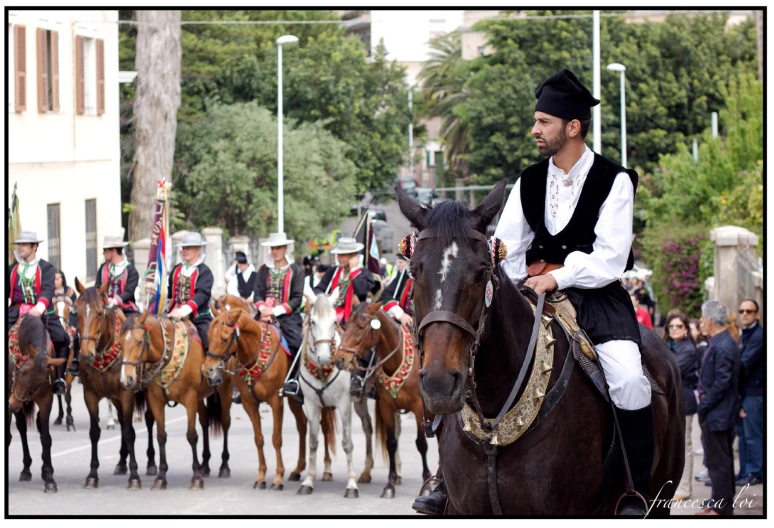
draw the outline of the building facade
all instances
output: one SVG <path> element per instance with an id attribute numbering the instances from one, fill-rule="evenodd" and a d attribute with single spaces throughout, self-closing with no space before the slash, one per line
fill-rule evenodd
<path id="1" fill-rule="evenodd" d="M 118 31 L 118 11 L 90 11 L 20 10 L 9 12 L 8 24 L 9 42 L 7 70 L 9 83 L 8 132 L 8 187 L 6 192 L 9 203 L 16 184 L 20 207 L 21 227 L 27 231 L 34 231 L 45 241 L 39 246 L 38 255 L 64 271 L 71 286 L 76 276 L 83 284 L 92 285 L 101 259 L 101 244 L 103 236 L 121 233 Z"/>

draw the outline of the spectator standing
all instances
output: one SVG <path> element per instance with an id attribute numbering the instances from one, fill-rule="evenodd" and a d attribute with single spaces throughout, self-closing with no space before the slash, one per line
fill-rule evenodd
<path id="1" fill-rule="evenodd" d="M 685 417 L 685 464 L 683 474 L 675 496 L 675 500 L 685 500 L 690 498 L 692 494 L 693 458 L 692 435 L 692 429 L 693 417 L 697 409 L 697 404 L 695 392 L 697 386 L 699 365 L 694 342 L 690 334 L 688 318 L 683 314 L 679 313 L 668 318 L 667 325 L 668 336 L 664 339 L 676 357 L 681 375 Z"/>
<path id="2" fill-rule="evenodd" d="M 709 336 L 709 347 L 701 367 L 701 382 L 704 393 L 697 409 L 700 425 L 706 441 L 706 462 L 712 484 L 712 499 L 702 511 L 696 514 L 702 516 L 733 515 L 735 484 L 733 464 L 733 429 L 738 417 L 740 405 L 738 390 L 738 381 L 740 366 L 740 360 L 737 345 L 731 337 L 727 329 L 729 316 L 727 307 L 720 300 L 709 300 L 702 305 L 702 317 L 700 322 L 703 333 Z"/>
<path id="3" fill-rule="evenodd" d="M 761 484 L 762 480 L 763 458 L 763 380 L 764 376 L 763 331 L 759 321 L 759 307 L 756 301 L 747 299 L 740 304 L 739 317 L 742 328 L 740 361 L 741 367 L 739 388 L 742 400 L 742 408 L 740 413 L 743 435 L 740 435 L 740 471 L 741 479 L 736 482 L 737 486 Z M 742 442 L 745 448 L 745 465 L 741 466 Z"/>
<path id="4" fill-rule="evenodd" d="M 696 345 L 697 361 L 700 368 L 708 346 L 707 338 L 702 333 L 700 327 L 700 321 L 697 319 L 690 319 L 689 325 L 691 335 Z M 697 450 L 696 454 L 701 454 L 703 458 L 702 464 L 704 469 L 696 474 L 695 480 L 701 482 L 708 481 L 709 473 L 706 467 L 705 439 L 702 432 L 701 439 L 702 448 L 700 453 Z M 701 386 L 701 380 L 699 379 L 695 393 L 698 402 L 699 395 L 702 391 Z"/>
<path id="5" fill-rule="evenodd" d="M 637 296 L 635 294 L 631 294 L 630 297 L 632 301 L 634 308 L 637 320 L 640 323 L 653 330 L 653 325 L 652 320 L 649 313 L 646 309 L 642 307 Z"/>

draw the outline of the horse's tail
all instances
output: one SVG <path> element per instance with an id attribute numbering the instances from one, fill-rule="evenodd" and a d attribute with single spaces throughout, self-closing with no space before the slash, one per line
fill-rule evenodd
<path id="1" fill-rule="evenodd" d="M 335 416 L 335 410 L 323 407 L 321 415 L 321 424 L 325 424 L 326 430 L 330 433 L 327 438 L 326 441 L 330 454 L 335 455 L 336 449 L 337 426 Z"/>
<path id="2" fill-rule="evenodd" d="M 208 423 L 210 431 L 214 437 L 220 436 L 222 433 L 222 408 L 220 395 L 216 390 L 212 395 L 208 396 L 206 404 Z"/>
<path id="3" fill-rule="evenodd" d="M 23 403 L 23 410 L 24 418 L 28 427 L 32 427 L 35 422 L 35 403 L 31 400 Z"/>
<path id="4" fill-rule="evenodd" d="M 375 414 L 376 414 L 375 421 L 375 429 L 376 443 L 380 446 L 383 457 L 385 461 L 389 459 L 389 454 L 387 448 L 387 436 L 386 427 L 380 411 L 379 410 L 378 405 Z"/>
<path id="5" fill-rule="evenodd" d="M 137 417 L 142 418 L 146 411 L 147 407 L 147 394 L 146 389 L 137 391 L 134 395 L 135 405 L 134 409 Z"/>

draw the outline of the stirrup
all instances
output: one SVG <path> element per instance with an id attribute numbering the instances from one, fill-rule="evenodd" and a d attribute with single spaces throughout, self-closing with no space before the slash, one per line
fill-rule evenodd
<path id="1" fill-rule="evenodd" d="M 66 382 L 61 378 L 57 378 L 54 382 L 52 386 L 52 391 L 54 395 L 66 395 Z"/>
<path id="2" fill-rule="evenodd" d="M 280 397 L 291 396 L 297 396 L 300 391 L 300 385 L 296 379 L 291 379 L 286 382 L 280 390 Z"/>
<path id="3" fill-rule="evenodd" d="M 74 376 L 79 376 L 79 363 L 74 361 L 66 368 L 66 373 L 70 374 Z"/>
<path id="4" fill-rule="evenodd" d="M 648 502 L 643 495 L 636 491 L 631 492 L 624 492 L 618 500 L 614 510 L 616 516 L 636 516 L 641 515 L 644 517 L 648 512 Z M 637 502 L 641 503 L 642 509 L 638 507 Z"/>

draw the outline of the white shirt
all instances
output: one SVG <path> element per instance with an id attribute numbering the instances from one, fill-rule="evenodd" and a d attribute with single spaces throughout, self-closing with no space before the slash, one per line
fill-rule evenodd
<path id="1" fill-rule="evenodd" d="M 622 172 L 617 175 L 607 198 L 601 207 L 595 228 L 596 237 L 591 254 L 576 251 L 569 254 L 564 263 L 564 267 L 550 272 L 557 281 L 558 289 L 573 287 L 588 289 L 600 288 L 620 278 L 625 269 L 632 243 L 634 188 L 627 173 Z M 550 234 L 554 235 L 566 227 L 574 211 L 594 158 L 587 146 L 584 154 L 567 175 L 550 161 L 546 185 L 545 224 Z M 504 272 L 512 279 L 521 279 L 527 275 L 526 253 L 535 236 L 523 213 L 519 180 L 514 184 L 494 234 L 505 243 L 508 253 L 506 258 L 501 264 Z M 565 186 L 563 180 L 573 178 L 572 186 Z M 552 182 L 555 190 L 552 194 Z"/>
<path id="2" fill-rule="evenodd" d="M 249 281 L 251 276 L 255 271 L 254 265 L 250 264 L 247 269 L 243 272 L 239 271 L 238 267 L 234 264 L 234 268 L 236 268 L 236 273 L 233 274 L 233 278 L 229 279 L 227 285 L 227 293 L 237 297 L 241 297 L 238 288 L 238 280 L 237 275 L 241 274 L 245 282 Z M 250 293 L 252 294 L 248 298 L 252 300 L 254 293 Z M 225 275 L 228 277 L 228 273 Z"/>

